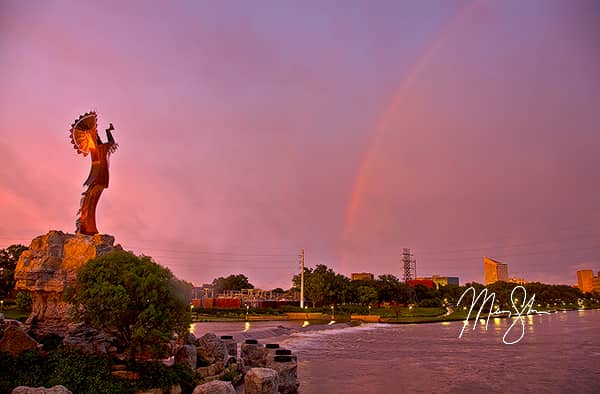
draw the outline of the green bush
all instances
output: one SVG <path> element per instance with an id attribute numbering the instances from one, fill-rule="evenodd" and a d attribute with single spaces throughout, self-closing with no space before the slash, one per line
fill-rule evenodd
<path id="1" fill-rule="evenodd" d="M 35 352 L 26 352 L 16 358 L 7 353 L 0 353 L 0 393 L 9 393 L 16 387 L 22 385 L 32 387 L 62 385 L 75 393 L 133 393 L 137 391 L 153 388 L 168 390 L 171 386 L 179 384 L 185 394 L 192 391 L 195 383 L 193 371 L 187 366 L 179 365 L 172 367 L 165 366 L 159 362 L 149 362 L 132 364 L 128 365 L 128 370 L 140 373 L 141 379 L 136 382 L 131 382 L 114 377 L 111 373 L 111 360 L 107 357 L 103 357 L 87 354 L 77 350 L 61 347 L 43 356 Z"/>
<path id="2" fill-rule="evenodd" d="M 16 296 L 16 304 L 17 308 L 24 312 L 31 312 L 32 304 L 32 299 L 31 294 L 27 291 L 19 291 Z"/>
<path id="3" fill-rule="evenodd" d="M 186 334 L 190 324 L 189 301 L 184 291 L 184 284 L 176 279 L 169 270 L 153 262 L 150 258 L 145 256 L 139 257 L 123 251 L 114 251 L 89 261 L 78 270 L 76 287 L 69 289 L 68 299 L 74 306 L 75 318 L 86 322 L 96 328 L 114 333 L 121 342 L 122 347 L 132 360 L 139 353 L 159 358 L 167 355 L 170 341 L 175 331 L 182 336 Z"/>
<path id="4" fill-rule="evenodd" d="M 135 387 L 136 391 L 141 391 L 152 388 L 159 388 L 168 393 L 170 387 L 176 385 L 180 385 L 183 393 L 188 393 L 193 391 L 196 382 L 194 376 L 194 371 L 187 365 L 178 364 L 171 367 L 165 365 L 158 361 L 145 362 L 130 364 L 128 366 L 128 370 L 137 372 L 141 375 L 141 379 L 135 383 Z"/>
<path id="5" fill-rule="evenodd" d="M 48 379 L 48 386 L 63 385 L 75 393 L 112 393 L 119 392 L 126 393 L 131 391 L 129 383 L 116 378 L 111 375 L 111 364 L 110 359 L 87 354 L 71 349 L 61 348 L 49 354 L 47 362 L 49 368 L 52 372 Z"/>

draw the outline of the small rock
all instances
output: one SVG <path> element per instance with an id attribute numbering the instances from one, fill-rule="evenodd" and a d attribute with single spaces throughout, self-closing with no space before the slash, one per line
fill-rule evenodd
<path id="1" fill-rule="evenodd" d="M 196 386 L 192 394 L 237 394 L 233 386 L 230 382 L 221 381 L 217 380 L 212 381 Z"/>
<path id="2" fill-rule="evenodd" d="M 185 344 L 194 345 L 197 340 L 197 339 L 193 333 L 187 333 L 189 334 L 185 336 Z"/>
<path id="3" fill-rule="evenodd" d="M 151 389 L 147 389 L 134 393 L 137 394 L 163 394 L 163 390 L 160 388 L 153 388 Z"/>
<path id="4" fill-rule="evenodd" d="M 24 386 L 18 386 L 12 390 L 12 394 L 74 394 L 65 387 L 61 385 L 57 385 L 49 388 L 41 387 L 36 388 Z"/>
<path id="5" fill-rule="evenodd" d="M 241 358 L 243 362 L 244 367 L 244 371 L 257 367 L 265 367 L 267 360 L 268 352 L 262 345 L 258 344 L 253 344 L 243 343 L 241 346 Z"/>
<path id="6" fill-rule="evenodd" d="M 177 352 L 175 356 L 175 364 L 181 364 L 188 365 L 191 369 L 195 369 L 197 365 L 197 351 L 195 346 L 187 344 L 182 346 Z"/>
<path id="7" fill-rule="evenodd" d="M 225 343 L 229 356 L 232 356 L 237 358 L 237 344 L 233 338 L 232 336 L 227 335 L 225 336 L 221 336 L 221 340 Z"/>
<path id="8" fill-rule="evenodd" d="M 197 351 L 198 355 L 203 359 L 207 361 L 212 363 L 216 361 L 226 362 L 228 355 L 227 347 L 224 342 L 219 339 L 216 335 L 211 333 L 207 333 L 196 341 Z"/>
<path id="9" fill-rule="evenodd" d="M 182 389 L 180 385 L 178 384 L 174 385 L 169 388 L 169 394 L 182 394 Z"/>
<path id="10" fill-rule="evenodd" d="M 130 380 L 139 380 L 141 375 L 137 372 L 130 371 L 124 370 L 118 370 L 116 371 L 112 371 L 111 374 L 116 377 L 121 379 Z"/>
<path id="11" fill-rule="evenodd" d="M 267 368 L 251 368 L 244 377 L 245 394 L 277 394 L 279 384 L 277 371 Z"/>
<path id="12" fill-rule="evenodd" d="M 0 352 L 10 353 L 11 355 L 16 356 L 28 350 L 37 350 L 39 343 L 25 333 L 23 329 L 13 325 L 7 325 L 4 331 L 4 333 L 0 341 Z"/>
<path id="13" fill-rule="evenodd" d="M 200 367 L 195 370 L 195 371 L 198 376 L 202 379 L 203 379 L 209 376 L 209 368 L 207 367 Z"/>
<path id="14" fill-rule="evenodd" d="M 300 384 L 298 379 L 297 372 L 298 367 L 297 362 L 292 359 L 291 356 L 275 356 L 273 360 L 268 362 L 268 367 L 276 371 L 277 370 L 279 383 L 278 389 L 281 394 L 293 394 L 297 393 Z M 279 360 L 276 358 L 286 358 L 286 360 Z"/>

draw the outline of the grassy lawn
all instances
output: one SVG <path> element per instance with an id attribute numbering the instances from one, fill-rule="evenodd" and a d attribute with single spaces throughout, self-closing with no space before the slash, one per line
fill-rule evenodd
<path id="1" fill-rule="evenodd" d="M 10 319 L 24 321 L 28 318 L 29 314 L 29 312 L 25 312 L 21 310 L 16 308 L 16 306 L 12 305 L 14 306 L 6 306 L 2 309 L 0 309 L 0 313 L 2 313 L 3 314 L 5 318 Z"/>

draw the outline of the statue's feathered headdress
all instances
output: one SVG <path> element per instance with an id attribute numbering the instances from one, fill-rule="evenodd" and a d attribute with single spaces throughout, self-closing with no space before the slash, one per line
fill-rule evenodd
<path id="1" fill-rule="evenodd" d="M 72 124 L 70 132 L 70 138 L 74 148 L 79 153 L 87 156 L 92 146 L 97 144 L 98 137 L 97 130 L 97 113 L 93 111 L 79 116 L 79 118 Z"/>

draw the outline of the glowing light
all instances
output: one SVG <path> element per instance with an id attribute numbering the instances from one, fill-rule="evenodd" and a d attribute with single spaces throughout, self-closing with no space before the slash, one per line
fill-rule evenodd
<path id="1" fill-rule="evenodd" d="M 310 325 L 310 322 L 306 320 L 305 320 L 302 325 L 302 327 L 306 327 Z"/>
<path id="2" fill-rule="evenodd" d="M 244 326 L 244 330 L 241 332 L 246 332 L 250 329 L 251 325 L 249 321 L 246 321 Z"/>

